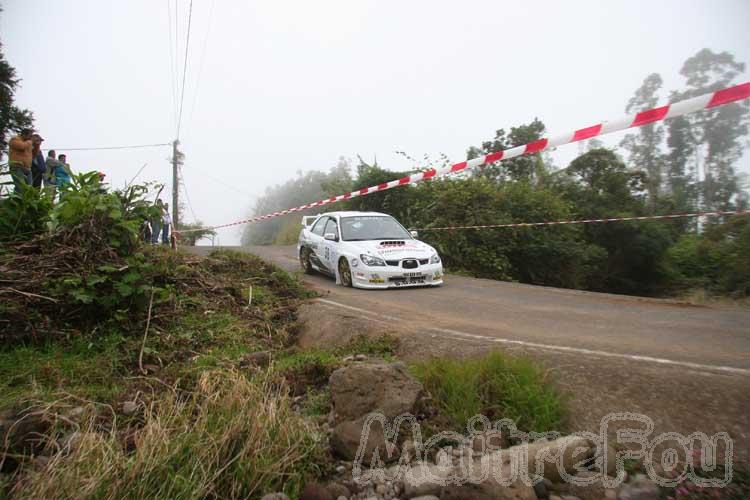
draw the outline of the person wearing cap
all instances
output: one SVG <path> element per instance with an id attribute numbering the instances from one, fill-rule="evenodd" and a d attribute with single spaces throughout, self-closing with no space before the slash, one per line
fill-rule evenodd
<path id="1" fill-rule="evenodd" d="M 41 145 L 44 140 L 38 133 L 32 134 L 32 162 L 31 167 L 32 185 L 37 188 L 41 188 L 43 178 L 45 177 L 46 168 L 46 164 L 44 156 L 41 150 Z"/>
<path id="2" fill-rule="evenodd" d="M 9 169 L 15 188 L 16 192 L 20 190 L 20 186 L 24 184 L 31 184 L 31 167 L 33 155 L 32 135 L 33 131 L 30 129 L 23 129 L 20 133 L 9 140 Z"/>

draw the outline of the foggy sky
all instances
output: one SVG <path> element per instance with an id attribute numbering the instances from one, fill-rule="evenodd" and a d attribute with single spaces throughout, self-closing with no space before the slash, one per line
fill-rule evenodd
<path id="1" fill-rule="evenodd" d="M 491 138 L 496 129 L 520 125 L 539 117 L 552 135 L 623 115 L 627 101 L 648 73 L 659 72 L 665 81 L 662 103 L 670 90 L 683 87 L 679 71 L 683 61 L 705 47 L 734 54 L 738 61 L 750 63 L 750 3 L 746 0 L 698 1 L 473 1 L 451 2 L 412 0 L 228 1 L 194 0 L 181 138 L 186 160 L 183 170 L 194 215 L 211 225 L 243 218 L 265 187 L 287 180 L 299 170 L 327 170 L 336 164 L 339 157 L 377 159 L 383 168 L 398 169 L 412 166 L 394 152 L 401 149 L 416 157 L 446 153 L 454 162 L 464 160 L 466 148 Z M 171 142 L 176 132 L 175 88 L 181 85 L 189 0 L 177 0 L 178 47 L 174 47 L 174 0 L 169 13 L 167 0 L 1 0 L 0 33 L 6 57 L 23 80 L 16 96 L 17 105 L 34 110 L 37 128 L 46 139 L 43 150 Z M 139 180 L 161 180 L 171 189 L 170 147 L 126 151 L 66 151 L 74 171 L 103 170 L 112 185 L 122 187 L 147 162 Z M 579 152 L 576 145 L 561 146 L 553 157 L 562 168 Z M 221 244 L 238 243 L 241 227 L 220 230 Z M 741 160 L 741 170 L 750 172 L 750 154 Z M 610 146 L 620 141 L 621 133 L 604 140 Z M 185 214 L 187 221 L 194 220 L 189 207 Z M 738 81 L 749 80 L 747 71 Z"/>

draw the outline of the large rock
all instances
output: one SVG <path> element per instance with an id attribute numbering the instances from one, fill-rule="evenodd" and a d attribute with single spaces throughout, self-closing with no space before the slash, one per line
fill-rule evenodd
<path id="1" fill-rule="evenodd" d="M 508 454 L 504 451 L 496 451 L 481 456 L 470 462 L 471 466 L 469 470 L 463 470 L 459 465 L 455 470 L 454 474 L 467 480 L 461 485 L 448 486 L 442 491 L 441 500 L 457 500 L 473 498 L 479 499 L 506 500 L 538 500 L 534 488 L 523 483 L 519 476 L 512 481 L 513 471 L 507 459 Z"/>
<path id="2" fill-rule="evenodd" d="M 555 482 L 562 482 L 561 469 L 570 476 L 574 476 L 584 469 L 584 465 L 591 462 L 596 451 L 595 447 L 589 440 L 575 436 L 565 436 L 552 441 L 531 443 L 527 445 L 528 455 L 524 458 L 524 445 L 515 446 L 503 451 L 503 459 L 507 463 L 511 460 L 515 460 L 520 464 L 525 459 L 529 475 L 533 478 L 537 471 L 545 478 Z"/>
<path id="3" fill-rule="evenodd" d="M 363 443 L 362 466 L 368 466 L 376 450 L 381 461 L 387 463 L 398 459 L 398 450 L 395 444 L 390 442 L 386 439 L 383 427 L 376 421 L 369 426 L 369 431 L 365 439 L 363 435 L 365 430 L 365 418 L 360 418 L 356 420 L 342 422 L 335 427 L 330 437 L 330 445 L 335 454 L 347 460 L 354 460 L 360 447 L 360 443 Z"/>
<path id="4" fill-rule="evenodd" d="M 452 472 L 452 468 L 424 462 L 420 462 L 412 465 L 407 469 L 401 479 L 404 486 L 404 498 L 410 498 L 428 495 L 434 495 L 439 496 L 449 477 Z"/>
<path id="5" fill-rule="evenodd" d="M 423 386 L 409 374 L 403 363 L 380 363 L 360 363 L 346 366 L 338 369 L 331 375 L 329 384 L 333 406 L 335 423 L 356 420 L 373 411 L 381 411 L 388 419 L 406 413 L 415 413 L 420 399 L 423 393 Z"/>

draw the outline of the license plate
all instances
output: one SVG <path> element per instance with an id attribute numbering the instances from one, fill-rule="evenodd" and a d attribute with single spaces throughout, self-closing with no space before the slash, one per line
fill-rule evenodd
<path id="1" fill-rule="evenodd" d="M 423 274 L 418 272 L 413 272 L 411 273 L 405 273 L 402 275 L 406 278 L 423 278 Z"/>
<path id="2" fill-rule="evenodd" d="M 404 286 L 413 285 L 424 284 L 426 279 L 422 278 L 413 278 L 411 279 L 407 279 L 403 281 L 398 281 L 393 283 L 397 286 Z"/>

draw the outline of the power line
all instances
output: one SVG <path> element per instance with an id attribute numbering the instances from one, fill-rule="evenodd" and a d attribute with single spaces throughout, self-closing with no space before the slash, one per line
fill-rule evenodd
<path id="1" fill-rule="evenodd" d="M 199 68 L 197 76 L 196 83 L 194 90 L 194 98 L 187 124 L 191 122 L 196 107 L 199 85 L 201 80 L 207 47 L 213 15 L 215 0 L 212 0 L 211 4 L 210 4 L 208 21 L 205 35 L 203 41 L 203 45 L 199 64 Z"/>
<path id="2" fill-rule="evenodd" d="M 167 146 L 171 145 L 171 143 L 158 143 L 156 144 L 130 145 L 124 146 L 117 146 L 95 147 L 86 147 L 66 148 L 62 147 L 48 148 L 50 149 L 62 151 L 82 151 L 105 150 L 111 150 L 132 149 L 145 148 Z"/>
<path id="3" fill-rule="evenodd" d="M 172 31 L 173 33 L 172 25 L 171 4 L 171 0 L 167 0 L 168 18 L 169 32 L 168 43 L 169 51 L 170 73 L 171 78 L 169 84 L 172 95 L 173 105 L 173 125 L 177 127 L 177 98 L 176 69 L 174 51 L 172 41 Z"/>
<path id="4" fill-rule="evenodd" d="M 182 118 L 185 90 L 185 86 L 186 78 L 190 36 L 191 29 L 192 11 L 193 1 L 191 0 L 189 7 L 189 12 L 187 32 L 186 38 L 185 55 L 183 68 L 182 89 L 178 117 L 177 132 L 176 137 L 179 139 Z"/>
<path id="5" fill-rule="evenodd" d="M 175 78 L 175 87 L 178 92 L 179 90 L 178 80 L 179 62 L 178 60 L 179 56 L 179 37 L 178 30 L 179 26 L 178 19 L 179 21 L 178 8 L 178 0 L 174 0 L 174 10 L 175 14 L 174 25 L 175 27 L 174 32 L 175 50 L 174 59 L 174 63 L 176 71 Z M 177 112 L 177 105 L 175 109 Z"/>

